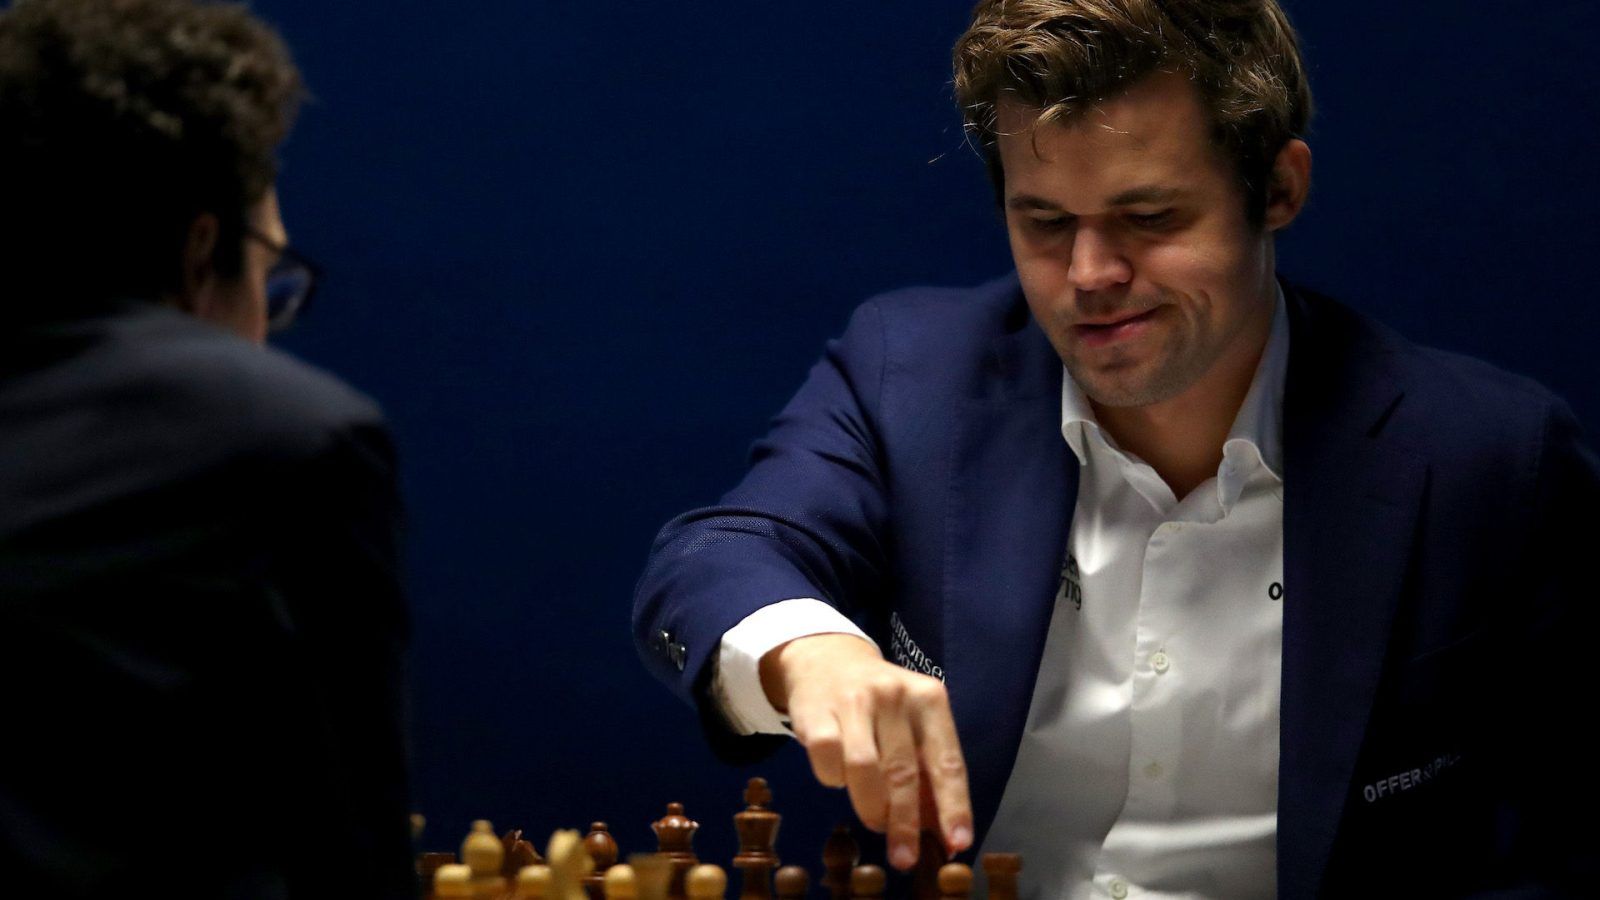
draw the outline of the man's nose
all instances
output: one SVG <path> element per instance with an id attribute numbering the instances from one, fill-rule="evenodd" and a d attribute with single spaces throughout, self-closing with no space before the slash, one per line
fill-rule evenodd
<path id="1" fill-rule="evenodd" d="M 1067 277 L 1078 290 L 1088 292 L 1102 290 L 1131 280 L 1132 272 L 1131 266 L 1121 253 L 1115 242 L 1100 228 L 1079 226 L 1074 236 Z"/>

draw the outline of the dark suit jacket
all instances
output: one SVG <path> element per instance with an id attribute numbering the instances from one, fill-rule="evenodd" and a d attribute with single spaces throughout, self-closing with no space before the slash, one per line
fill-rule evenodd
<path id="1" fill-rule="evenodd" d="M 0 670 L 8 724 L 0 750 L 0 880 L 15 896 L 90 897 L 136 894 L 250 897 L 398 896 L 413 893 L 402 735 L 401 655 L 407 627 L 396 562 L 398 506 L 390 438 L 375 404 L 322 373 L 177 312 L 130 300 L 69 321 L 7 321 L 0 329 Z"/>
<path id="2" fill-rule="evenodd" d="M 1600 468 L 1566 407 L 1537 385 L 1463 357 L 1420 348 L 1334 302 L 1290 287 L 1290 353 L 1285 402 L 1285 571 L 1278 854 L 1280 896 L 1452 896 L 1499 889 L 1541 892 L 1595 876 L 1593 752 L 1567 735 L 1588 719 L 1588 642 L 1595 632 L 1595 590 L 1582 573 L 1599 536 Z M 716 506 L 682 515 L 661 531 L 636 594 L 635 636 L 647 665 L 683 698 L 699 706 L 714 741 L 731 758 L 771 749 L 771 741 L 734 738 L 719 726 L 704 692 L 722 633 L 762 605 L 793 597 L 821 597 L 863 622 L 886 649 L 896 644 L 887 618 L 944 674 L 968 763 L 980 841 L 996 813 L 1026 720 L 1075 504 L 1078 464 L 1060 435 L 1061 362 L 1028 314 L 1014 277 L 971 290 L 913 289 L 862 305 L 754 452 L 748 476 Z"/>

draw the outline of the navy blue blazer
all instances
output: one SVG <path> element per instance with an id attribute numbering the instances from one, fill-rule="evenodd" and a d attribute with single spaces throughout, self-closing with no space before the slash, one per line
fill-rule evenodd
<path id="1" fill-rule="evenodd" d="M 1467 358 L 1419 347 L 1331 300 L 1289 287 L 1290 355 L 1284 404 L 1285 532 L 1278 856 L 1280 896 L 1470 895 L 1543 896 L 1596 883 L 1593 753 L 1571 737 L 1587 717 L 1588 642 L 1595 636 L 1595 602 L 1583 558 L 1597 546 L 1600 465 L 1567 407 L 1538 385 Z M 772 741 L 729 734 L 704 696 L 720 636 L 754 610 L 785 598 L 818 596 L 855 618 L 907 664 L 944 674 L 968 765 L 979 842 L 993 820 L 1024 729 L 1075 506 L 1078 463 L 1060 434 L 1061 361 L 1034 323 L 1013 276 L 975 289 L 910 289 L 866 302 L 755 447 L 749 473 L 718 505 L 679 516 L 660 533 L 636 594 L 634 632 L 646 665 L 700 713 L 719 752 L 734 760 L 771 750 Z"/>
<path id="2" fill-rule="evenodd" d="M 183 871 L 166 896 L 243 898 L 408 897 L 416 895 L 408 816 L 403 661 L 409 626 L 399 572 L 400 504 L 390 432 L 376 404 L 324 373 L 173 309 L 142 301 L 74 305 L 14 294 L 0 312 L 0 684 L 5 685 L 7 727 L 0 751 L 0 895 L 75 899 L 141 892 L 156 860 L 173 860 Z"/>

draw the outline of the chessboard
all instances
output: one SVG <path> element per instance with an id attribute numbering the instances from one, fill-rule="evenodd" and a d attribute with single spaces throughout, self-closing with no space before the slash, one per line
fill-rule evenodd
<path id="1" fill-rule="evenodd" d="M 455 898 L 482 900 L 724 900 L 730 887 L 727 869 L 700 861 L 692 846 L 698 826 L 679 803 L 668 803 L 665 816 L 651 824 L 658 845 L 653 852 L 630 854 L 626 862 L 606 823 L 593 822 L 586 836 L 575 830 L 556 830 L 542 853 L 516 829 L 497 835 L 490 821 L 475 821 L 458 854 L 431 852 L 418 856 L 419 895 L 429 900 Z M 839 825 L 824 846 L 816 892 L 807 867 L 781 864 L 775 846 L 781 816 L 772 807 L 772 794 L 764 778 L 750 778 L 744 793 L 745 808 L 733 816 L 740 845 L 730 864 L 739 874 L 739 900 L 783 900 L 825 896 L 832 900 L 883 900 L 890 882 L 885 867 L 862 863 L 860 849 L 848 826 Z M 909 893 L 920 900 L 1015 899 L 1022 860 L 1018 854 L 986 853 L 980 862 L 987 889 L 975 894 L 974 871 L 964 863 L 948 862 L 938 838 L 926 832 Z"/>

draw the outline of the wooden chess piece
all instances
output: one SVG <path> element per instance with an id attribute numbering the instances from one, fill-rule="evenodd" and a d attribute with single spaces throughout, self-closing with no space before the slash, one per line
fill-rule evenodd
<path id="1" fill-rule="evenodd" d="M 416 866 L 420 887 L 419 895 L 425 898 L 430 898 L 433 894 L 433 889 L 436 871 L 444 865 L 458 864 L 456 854 L 448 852 L 424 852 L 418 856 Z"/>
<path id="2" fill-rule="evenodd" d="M 506 880 L 501 871 L 504 858 L 504 843 L 494 834 L 491 823 L 486 820 L 476 820 L 461 847 L 461 860 L 471 871 L 472 896 L 481 900 L 501 900 L 507 892 Z"/>
<path id="3" fill-rule="evenodd" d="M 851 872 L 860 860 L 859 846 L 846 825 L 839 824 L 824 845 L 823 858 L 825 872 L 823 883 L 830 893 L 830 900 L 851 900 Z"/>
<path id="4" fill-rule="evenodd" d="M 604 900 L 638 900 L 638 887 L 634 868 L 625 862 L 609 866 L 603 877 Z"/>
<path id="5" fill-rule="evenodd" d="M 528 841 L 522 838 L 523 831 L 515 828 L 502 835 L 501 840 L 504 851 L 504 860 L 501 870 L 508 883 L 514 883 L 522 870 L 529 866 L 542 864 L 544 861 L 534 846 Z"/>
<path id="6" fill-rule="evenodd" d="M 638 900 L 668 900 L 673 869 L 670 860 L 658 854 L 634 854 L 629 856 L 629 863 L 634 871 L 638 896 Z"/>
<path id="7" fill-rule="evenodd" d="M 806 870 L 799 866 L 785 866 L 777 871 L 774 881 L 777 900 L 803 900 L 807 897 L 809 890 L 809 876 Z"/>
<path id="8" fill-rule="evenodd" d="M 887 884 L 887 874 L 883 868 L 873 865 L 862 865 L 854 868 L 851 877 L 851 889 L 853 897 L 859 900 L 883 900 Z"/>
<path id="9" fill-rule="evenodd" d="M 703 864 L 692 867 L 685 877 L 686 893 L 688 900 L 724 900 L 727 881 L 726 873 L 720 867 L 709 864 Z"/>
<path id="10" fill-rule="evenodd" d="M 434 874 L 432 897 L 442 900 L 451 900 L 451 898 L 469 898 L 473 897 L 472 874 L 471 868 L 465 864 L 451 863 L 439 867 Z"/>
<path id="11" fill-rule="evenodd" d="M 584 846 L 594 863 L 594 872 L 584 878 L 584 884 L 589 900 L 605 900 L 604 878 L 606 871 L 618 862 L 619 848 L 604 822 L 593 822 L 589 833 L 584 840 Z"/>
<path id="12" fill-rule="evenodd" d="M 1022 867 L 1022 860 L 1020 854 L 1010 853 L 984 853 L 980 862 L 988 881 L 988 900 L 1018 900 L 1018 875 Z"/>
<path id="13" fill-rule="evenodd" d="M 534 864 L 522 867 L 515 876 L 513 900 L 545 900 L 550 896 L 551 872 L 549 866 L 542 864 Z"/>
<path id="14" fill-rule="evenodd" d="M 684 880 L 689 870 L 699 863 L 692 849 L 692 840 L 700 825 L 687 817 L 682 803 L 668 803 L 666 815 L 650 825 L 658 841 L 658 854 L 666 857 L 672 866 L 672 878 L 668 894 L 674 900 L 686 900 Z"/>
<path id="15" fill-rule="evenodd" d="M 961 863 L 948 863 L 940 868 L 937 875 L 937 885 L 939 892 L 939 900 L 970 900 L 973 881 L 973 873 L 970 867 Z"/>
<path id="16" fill-rule="evenodd" d="M 733 866 L 741 872 L 741 885 L 740 900 L 771 900 L 771 875 L 781 862 L 775 852 L 775 843 L 782 816 L 771 810 L 772 794 L 765 779 L 757 777 L 749 780 L 744 795 L 747 809 L 733 816 L 740 843 L 740 850 L 733 860 Z"/>
<path id="17" fill-rule="evenodd" d="M 551 873 L 551 879 L 548 900 L 587 900 L 587 894 L 583 886 L 583 879 L 592 872 L 593 864 L 583 844 L 583 840 L 576 830 L 560 830 L 553 834 L 546 853 L 547 863 Z"/>

